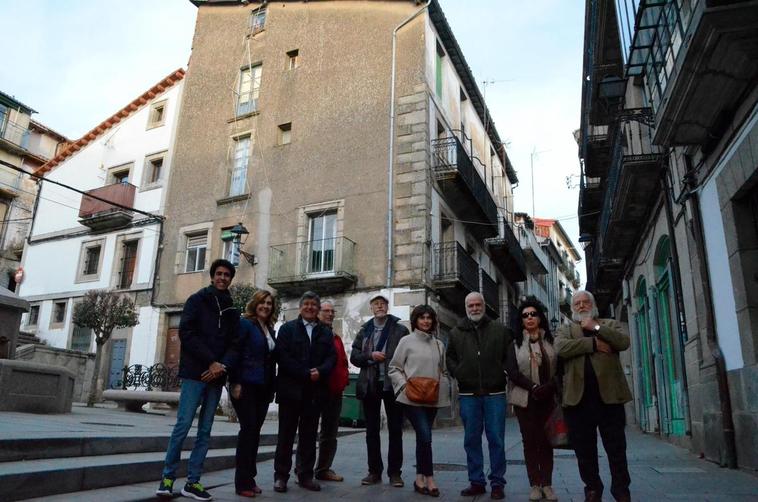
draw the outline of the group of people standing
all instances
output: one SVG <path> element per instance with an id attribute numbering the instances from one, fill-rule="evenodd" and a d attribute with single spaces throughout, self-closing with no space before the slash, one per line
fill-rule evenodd
<path id="1" fill-rule="evenodd" d="M 625 438 L 623 404 L 631 398 L 617 354 L 630 346 L 617 321 L 599 319 L 593 296 L 584 290 L 573 296 L 573 324 L 561 327 L 553 338 L 542 303 L 529 297 L 519 307 L 521 329 L 515 332 L 486 316 L 483 295 L 471 292 L 465 299 L 466 316 L 451 330 L 447 346 L 438 338 L 438 315 L 430 305 L 417 305 L 410 314 L 410 331 L 395 316 L 388 314 L 389 300 L 380 293 L 369 300 L 373 317 L 362 325 L 352 344 L 349 361 L 361 370 L 356 385 L 356 397 L 362 401 L 365 415 L 368 474 L 360 481 L 364 485 L 379 484 L 385 472 L 380 442 L 381 406 L 385 409 L 389 441 L 386 474 L 392 487 L 403 488 L 403 421 L 407 417 L 416 434 L 416 468 L 413 491 L 437 498 L 441 493 L 434 477 L 432 454 L 432 428 L 438 409 L 451 406 L 451 383 L 457 382 L 469 483 L 460 493 L 464 497 L 484 494 L 489 480 L 491 499 L 505 499 L 505 423 L 508 402 L 513 405 L 521 431 L 530 489 L 529 500 L 558 500 L 552 485 L 553 449 L 544 425 L 561 403 L 585 488 L 585 501 L 601 501 L 603 486 L 598 473 L 596 434 L 599 429 L 611 468 L 613 497 L 620 501 L 630 500 Z M 201 501 L 213 498 L 199 481 L 214 415 L 225 381 L 240 423 L 236 459 L 235 486 L 237 494 L 251 498 L 262 492 L 256 481 L 256 460 L 261 428 L 274 396 L 279 407 L 278 437 L 274 461 L 274 491 L 286 492 L 292 466 L 293 442 L 298 434 L 295 474 L 301 489 L 320 491 L 319 481 L 344 481 L 333 469 L 343 392 L 348 382 L 347 355 L 340 336 L 333 331 L 334 305 L 310 291 L 301 295 L 298 316 L 274 331 L 275 298 L 266 290 L 257 291 L 240 317 L 227 291 L 236 271 L 230 262 L 218 259 L 210 266 L 211 285 L 192 295 L 185 304 L 180 325 L 182 386 L 176 424 L 170 439 L 157 496 L 172 496 L 182 445 L 199 407 L 198 434 L 188 464 L 187 482 L 180 493 Z M 486 436 L 489 452 L 489 474 L 485 477 L 482 435 Z"/>

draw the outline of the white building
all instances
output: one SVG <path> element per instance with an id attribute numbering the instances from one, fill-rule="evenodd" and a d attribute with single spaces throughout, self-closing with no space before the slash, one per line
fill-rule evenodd
<path id="1" fill-rule="evenodd" d="M 105 349 L 110 355 L 102 371 L 111 373 L 107 383 L 113 386 L 125 365 L 138 364 L 152 365 L 156 358 L 155 338 L 158 329 L 159 309 L 154 303 L 153 288 L 161 241 L 165 191 L 172 161 L 172 148 L 185 71 L 179 68 L 72 144 L 36 171 L 46 178 L 41 182 L 31 228 L 21 261 L 27 275 L 18 293 L 31 303 L 31 309 L 22 322 L 23 329 L 32 332 L 53 347 L 83 351 L 95 351 L 92 331 L 74 326 L 71 320 L 74 306 L 87 291 L 95 289 L 115 290 L 132 297 L 139 308 L 139 324 L 133 328 L 116 331 Z M 62 185 L 67 186 L 124 206 L 119 207 L 83 195 Z"/>

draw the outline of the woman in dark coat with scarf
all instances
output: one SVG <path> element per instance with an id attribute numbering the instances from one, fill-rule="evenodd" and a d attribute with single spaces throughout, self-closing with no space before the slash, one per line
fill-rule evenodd
<path id="1" fill-rule="evenodd" d="M 506 362 L 508 377 L 508 400 L 514 407 L 521 431 L 527 472 L 531 488 L 529 500 L 558 500 L 552 487 L 553 449 L 544 427 L 556 404 L 556 377 L 557 354 L 553 347 L 553 338 L 547 319 L 544 305 L 534 297 L 527 297 L 519 307 L 521 329 L 515 331 L 513 344 L 509 347 Z"/>
<path id="2" fill-rule="evenodd" d="M 271 293 L 265 290 L 258 290 L 246 306 L 245 311 L 240 322 L 240 359 L 236 370 L 230 377 L 230 386 L 231 401 L 240 423 L 236 454 L 235 488 L 238 495 L 252 497 L 261 492 L 255 481 L 257 473 L 256 462 L 261 430 L 270 404 L 273 400 L 275 385 L 275 333 L 273 327 L 275 320 L 273 316 L 275 301 Z"/>

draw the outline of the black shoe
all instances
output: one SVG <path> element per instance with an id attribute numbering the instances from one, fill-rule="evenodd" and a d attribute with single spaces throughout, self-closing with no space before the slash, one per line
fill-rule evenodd
<path id="1" fill-rule="evenodd" d="M 505 498 L 504 490 L 503 486 L 493 486 L 491 489 L 491 499 L 501 500 Z"/>
<path id="2" fill-rule="evenodd" d="M 320 484 L 315 481 L 312 479 L 301 479 L 299 482 L 300 487 L 310 491 L 320 491 L 321 489 Z"/>
<path id="3" fill-rule="evenodd" d="M 419 493 L 423 495 L 428 495 L 429 491 L 427 487 L 417 485 L 415 481 L 413 483 L 414 492 Z"/>
<path id="4" fill-rule="evenodd" d="M 440 496 L 440 492 L 438 488 L 433 488 L 431 489 L 427 489 L 428 491 L 428 495 L 432 497 L 438 497 Z"/>
<path id="5" fill-rule="evenodd" d="M 276 479 L 274 483 L 273 490 L 279 493 L 285 493 L 287 490 L 287 481 L 283 479 Z"/>
<path id="6" fill-rule="evenodd" d="M 601 502 L 602 500 L 602 492 L 600 491 L 593 490 L 589 490 L 585 488 L 585 502 Z"/>
<path id="7" fill-rule="evenodd" d="M 159 487 L 155 492 L 158 497 L 165 497 L 169 498 L 173 497 L 173 488 L 174 480 L 169 478 L 163 478 L 160 483 Z"/>
<path id="8" fill-rule="evenodd" d="M 203 485 L 199 482 L 191 483 L 187 482 L 181 492 L 184 496 L 193 498 L 197 500 L 208 501 L 213 499 L 212 495 L 204 489 Z"/>
<path id="9" fill-rule="evenodd" d="M 389 476 L 390 480 L 390 484 L 394 487 L 396 487 L 400 488 L 404 487 L 404 482 L 400 474 L 394 474 L 396 475 L 391 475 Z"/>
<path id="10" fill-rule="evenodd" d="M 380 484 L 381 482 L 381 475 L 377 474 L 369 473 L 368 475 L 361 480 L 361 484 L 364 485 L 369 485 Z"/>
<path id="11" fill-rule="evenodd" d="M 460 492 L 461 496 L 473 496 L 480 495 L 486 493 L 486 489 L 484 485 L 474 484 L 476 483 L 471 483 L 469 487 L 465 489 Z"/>

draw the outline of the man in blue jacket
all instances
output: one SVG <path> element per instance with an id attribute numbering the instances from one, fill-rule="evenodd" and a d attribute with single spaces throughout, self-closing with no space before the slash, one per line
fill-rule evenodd
<path id="1" fill-rule="evenodd" d="M 182 380 L 181 391 L 176 423 L 169 441 L 162 478 L 156 494 L 162 497 L 172 497 L 174 480 L 179 463 L 182 446 L 192 424 L 196 411 L 200 408 L 197 437 L 189 460 L 187 482 L 180 493 L 197 500 L 212 500 L 211 496 L 199 482 L 208 448 L 210 434 L 216 410 L 228 371 L 237 359 L 238 352 L 240 312 L 234 307 L 228 289 L 235 274 L 235 267 L 227 260 L 219 259 L 212 262 L 210 270 L 211 284 L 190 296 L 185 303 L 180 322 L 179 334 L 181 345 L 179 376 Z"/>
<path id="2" fill-rule="evenodd" d="M 316 444 L 318 421 L 323 406 L 329 397 L 328 380 L 336 362 L 336 355 L 331 328 L 319 321 L 320 298 L 315 292 L 307 291 L 300 298 L 298 318 L 283 324 L 277 333 L 276 348 L 278 356 L 278 368 L 276 400 L 279 406 L 278 436 L 274 462 L 275 479 L 274 490 L 281 493 L 287 491 L 287 483 L 292 465 L 292 455 L 295 435 L 299 429 L 296 473 L 301 487 L 313 491 L 320 491 L 320 485 L 313 480 L 316 457 Z"/>

